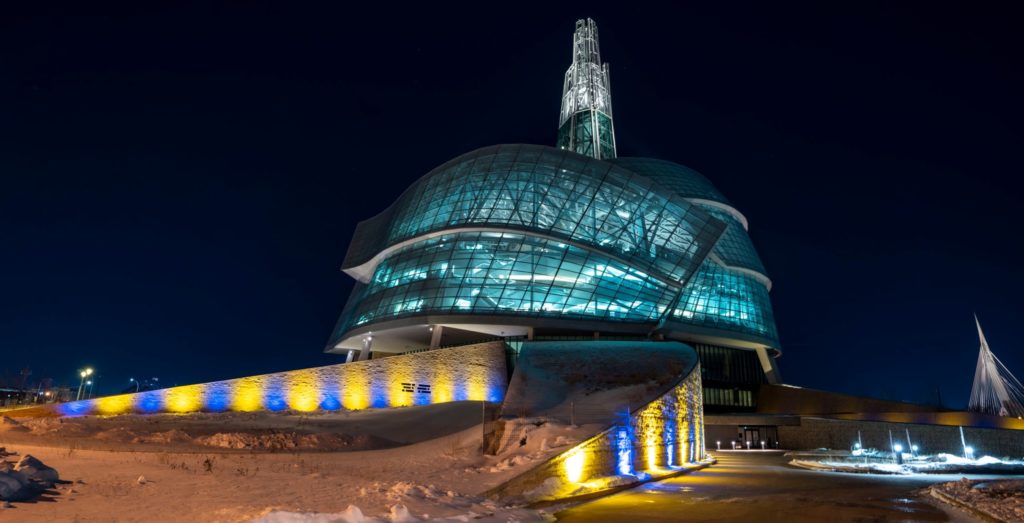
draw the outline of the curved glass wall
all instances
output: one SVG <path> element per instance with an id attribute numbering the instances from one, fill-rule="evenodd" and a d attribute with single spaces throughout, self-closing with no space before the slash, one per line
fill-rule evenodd
<path id="1" fill-rule="evenodd" d="M 354 328 L 363 331 L 376 322 L 426 315 L 506 316 L 595 320 L 639 324 L 638 332 L 649 332 L 670 308 L 669 322 L 746 335 L 777 347 L 778 342 L 762 264 L 741 221 L 728 210 L 687 197 L 729 204 L 701 174 L 670 162 L 638 158 L 603 161 L 544 146 L 504 145 L 479 149 L 445 163 L 414 183 L 387 211 L 359 224 L 345 261 L 344 269 L 358 280 L 330 343 L 342 342 Z M 494 321 L 467 318 L 467 323 Z"/>
<path id="2" fill-rule="evenodd" d="M 345 269 L 360 265 L 389 246 L 430 233 L 463 227 L 482 227 L 544 234 L 598 249 L 639 268 L 675 282 L 685 282 L 707 255 L 726 226 L 703 209 L 659 187 L 649 179 L 599 160 L 545 146 L 511 145 L 484 148 L 465 155 L 436 169 L 413 185 L 385 215 L 374 219 L 371 225 L 359 227 Z M 355 244 L 375 244 L 371 248 Z"/>
<path id="3" fill-rule="evenodd" d="M 549 239 L 510 233 L 473 232 L 434 237 L 403 248 L 379 264 L 369 285 L 363 290 L 342 331 L 380 319 L 391 319 L 424 314 L 482 314 L 539 317 L 568 317 L 617 321 L 652 322 L 667 308 L 678 291 L 651 276 L 601 254 Z"/>
<path id="4" fill-rule="evenodd" d="M 714 252 L 726 265 L 748 269 L 764 275 L 766 271 L 743 225 L 731 214 L 721 209 L 709 206 L 701 206 L 708 212 L 728 225 L 725 231 L 714 248 Z"/>
<path id="5" fill-rule="evenodd" d="M 730 205 L 724 195 L 715 188 L 711 182 L 699 172 L 676 163 L 650 158 L 618 157 L 607 161 L 625 168 L 640 175 L 647 177 L 675 193 L 686 198 L 700 198 Z"/>
<path id="6" fill-rule="evenodd" d="M 675 321 L 712 328 L 752 334 L 776 341 L 777 334 L 767 289 L 752 276 L 728 269 L 708 260 L 684 289 L 682 296 L 672 316 Z"/>

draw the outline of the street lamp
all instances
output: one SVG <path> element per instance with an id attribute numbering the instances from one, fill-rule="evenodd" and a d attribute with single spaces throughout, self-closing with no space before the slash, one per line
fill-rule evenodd
<path id="1" fill-rule="evenodd" d="M 81 399 L 83 391 L 85 385 L 86 377 L 93 374 L 93 368 L 87 368 L 80 371 L 80 384 L 76 398 L 76 401 Z"/>
<path id="2" fill-rule="evenodd" d="M 133 379 L 135 378 L 130 378 L 130 380 L 129 381 L 134 383 L 136 387 L 136 391 L 134 392 L 138 393 L 140 389 L 140 382 L 136 380 Z"/>

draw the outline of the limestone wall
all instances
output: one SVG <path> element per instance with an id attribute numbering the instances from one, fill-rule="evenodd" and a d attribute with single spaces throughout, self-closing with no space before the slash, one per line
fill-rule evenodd
<path id="1" fill-rule="evenodd" d="M 490 491 L 487 495 L 497 498 L 530 502 L 590 494 L 624 485 L 634 484 L 652 477 L 673 474 L 705 458 L 704 445 L 702 393 L 699 365 L 666 393 L 630 414 L 628 421 L 613 426 Z"/>
<path id="2" fill-rule="evenodd" d="M 439 403 L 462 400 L 502 401 L 506 392 L 507 378 L 504 342 L 498 341 L 358 362 L 305 369 L 72 402 L 48 406 L 60 415 L 147 413 L 165 412 L 274 411 L 289 409 L 301 411 L 395 407 Z"/>

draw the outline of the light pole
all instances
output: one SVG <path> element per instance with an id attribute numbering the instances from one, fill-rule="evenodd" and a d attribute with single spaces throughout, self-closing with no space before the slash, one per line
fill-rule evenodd
<path id="1" fill-rule="evenodd" d="M 130 378 L 130 380 L 129 381 L 134 383 L 136 387 L 136 391 L 134 392 L 138 393 L 140 388 L 140 382 L 136 380 L 133 379 L 135 378 Z"/>
<path id="2" fill-rule="evenodd" d="M 76 401 L 81 399 L 82 394 L 85 385 L 86 377 L 91 375 L 93 373 L 93 369 L 89 368 L 80 371 L 80 384 L 76 398 Z"/>

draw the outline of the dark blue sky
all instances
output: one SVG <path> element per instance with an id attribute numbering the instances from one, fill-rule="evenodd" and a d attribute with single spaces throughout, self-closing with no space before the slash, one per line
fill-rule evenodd
<path id="1" fill-rule="evenodd" d="M 184 383 L 334 363 L 321 351 L 352 284 L 338 269 L 355 223 L 382 210 L 413 180 L 453 156 L 490 143 L 554 143 L 561 87 L 575 18 L 592 15 L 599 23 L 603 56 L 611 65 L 619 154 L 653 156 L 689 165 L 707 175 L 744 213 L 774 284 L 772 296 L 783 346 L 782 375 L 793 384 L 898 399 L 930 401 L 938 384 L 947 403 L 965 405 L 978 351 L 971 313 L 978 312 L 995 352 L 1018 375 L 1024 374 L 1024 356 L 1016 337 L 1024 285 L 1019 217 L 1024 78 L 1020 13 L 995 5 L 746 4 L 671 7 L 639 4 L 475 7 L 440 11 L 437 3 L 411 12 L 389 2 L 373 13 L 339 2 L 294 7 L 235 2 L 220 6 L 148 3 L 99 11 L 6 12 L 0 27 L 0 373 L 31 365 L 36 375 L 68 380 L 86 363 L 99 369 L 101 389 L 153 374 L 165 382 Z"/>

